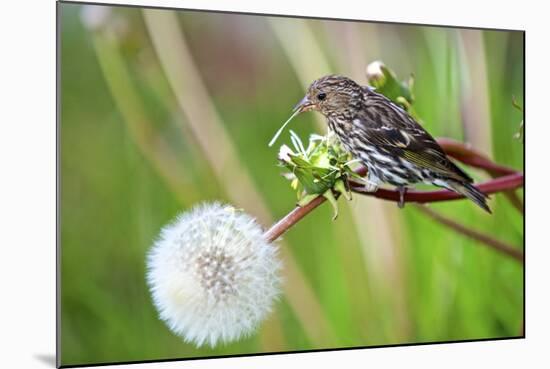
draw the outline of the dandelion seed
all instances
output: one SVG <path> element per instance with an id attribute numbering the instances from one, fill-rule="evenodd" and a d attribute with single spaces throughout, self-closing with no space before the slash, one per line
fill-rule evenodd
<path id="1" fill-rule="evenodd" d="M 266 241 L 261 228 L 252 217 L 230 206 L 217 203 L 201 205 L 177 217 L 175 221 L 164 228 L 147 256 L 147 280 L 160 317 L 174 333 L 199 346 L 206 344 L 213 346 L 220 342 L 226 343 L 250 335 L 267 316 L 280 292 L 280 280 L 279 273 L 281 266 L 275 247 Z"/>
<path id="2" fill-rule="evenodd" d="M 293 112 L 293 113 L 288 119 L 279 129 L 275 134 L 272 139 L 269 143 L 268 146 L 270 147 L 272 146 L 283 131 L 285 127 L 289 124 L 292 119 L 300 113 L 299 109 Z"/>

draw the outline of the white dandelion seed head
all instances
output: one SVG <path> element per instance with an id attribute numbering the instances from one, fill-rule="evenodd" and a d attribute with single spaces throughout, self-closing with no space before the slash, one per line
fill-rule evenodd
<path id="1" fill-rule="evenodd" d="M 214 346 L 219 342 L 230 342 L 251 334 L 271 310 L 273 303 L 280 293 L 280 263 L 275 246 L 267 242 L 259 225 L 251 216 L 228 205 L 210 203 L 200 205 L 180 215 L 170 224 L 164 227 L 149 253 L 147 261 L 147 279 L 155 306 L 161 318 L 172 331 L 188 342 L 194 342 L 198 347 L 207 344 Z"/>

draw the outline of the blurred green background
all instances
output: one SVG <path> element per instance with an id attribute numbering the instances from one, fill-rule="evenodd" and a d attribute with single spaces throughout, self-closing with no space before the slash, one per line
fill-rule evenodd
<path id="1" fill-rule="evenodd" d="M 344 74 L 365 85 L 365 66 L 380 59 L 403 79 L 415 73 L 415 108 L 427 129 L 436 137 L 444 136 L 467 142 L 499 163 L 523 171 L 523 142 L 513 139 L 523 115 L 512 106 L 512 95 L 523 106 L 523 32 L 485 31 L 357 22 L 343 22 L 187 11 L 153 10 L 60 3 L 61 117 L 60 121 L 61 361 L 63 365 L 329 348 L 522 336 L 523 300 L 523 265 L 433 221 L 413 206 L 398 209 L 395 203 L 357 196 L 349 203 L 341 198 L 339 219 L 331 222 L 332 210 L 326 203 L 290 230 L 280 244 L 285 265 L 285 291 L 274 312 L 254 337 L 212 349 L 185 344 L 158 319 L 145 282 L 145 256 L 161 227 L 182 211 L 203 200 L 223 200 L 245 209 L 267 227 L 292 209 L 297 198 L 276 163 L 277 148 L 266 146 L 312 80 L 329 73 Z M 502 194 L 491 196 L 492 217 L 466 200 L 433 205 L 432 209 L 521 249 L 523 245 L 523 217 Z M 311 132 L 325 133 L 326 126 L 316 112 L 298 116 L 290 126 L 305 140 Z M 468 170 L 479 181 L 487 178 L 482 172 Z M 286 131 L 277 144 L 290 141 Z"/>

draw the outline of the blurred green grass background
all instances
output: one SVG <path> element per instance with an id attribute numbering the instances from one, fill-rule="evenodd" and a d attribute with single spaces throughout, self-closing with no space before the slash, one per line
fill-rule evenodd
<path id="1" fill-rule="evenodd" d="M 523 170 L 523 144 L 514 138 L 523 115 L 511 105 L 513 95 L 523 106 L 523 32 L 485 31 L 357 22 L 341 22 L 231 14 L 58 4 L 60 9 L 61 114 L 60 133 L 61 361 L 62 365 L 285 351 L 520 336 L 523 322 L 523 269 L 520 264 L 434 222 L 410 205 L 400 211 L 395 204 L 357 196 L 348 204 L 341 198 L 339 218 L 333 222 L 330 206 L 324 204 L 287 233 L 281 246 L 285 260 L 285 293 L 270 318 L 253 337 L 226 346 L 198 349 L 172 334 L 158 318 L 145 283 L 145 255 L 162 226 L 179 213 L 204 200 L 225 200 L 256 216 L 266 227 L 292 209 L 296 199 L 276 162 L 276 149 L 266 145 L 314 78 L 330 73 L 344 74 L 365 85 L 364 67 L 371 61 L 382 60 L 403 79 L 415 73 L 415 108 L 430 133 L 468 142 L 500 164 Z M 516 246 L 523 248 L 523 218 L 501 194 L 492 197 L 490 217 L 467 200 L 433 205 L 435 209 L 456 220 Z M 325 133 L 325 127 L 315 112 L 299 116 L 291 126 L 304 139 L 312 132 Z M 486 178 L 480 172 L 470 171 L 478 179 Z M 289 140 L 286 132 L 279 143 Z"/>

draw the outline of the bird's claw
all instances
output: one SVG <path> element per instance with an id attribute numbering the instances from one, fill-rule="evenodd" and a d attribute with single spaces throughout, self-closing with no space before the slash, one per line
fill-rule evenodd
<path id="1" fill-rule="evenodd" d="M 365 181 L 364 190 L 367 192 L 376 192 L 378 188 L 378 183 L 367 180 Z"/>
<path id="2" fill-rule="evenodd" d="M 398 186 L 399 198 L 398 206 L 400 209 L 404 208 L 405 203 L 404 198 L 405 194 L 407 191 L 407 187 L 401 186 L 399 188 Z"/>

